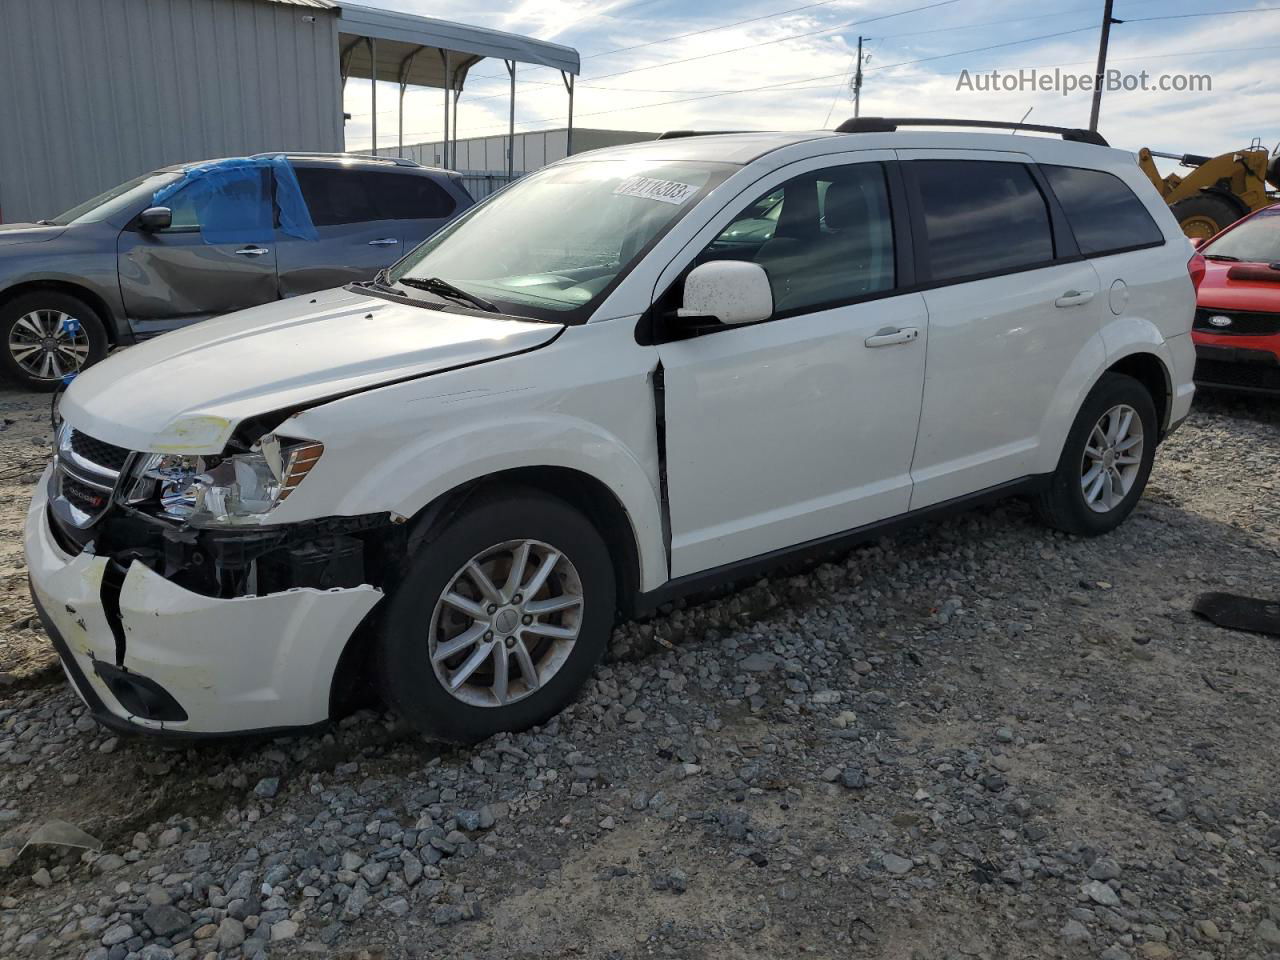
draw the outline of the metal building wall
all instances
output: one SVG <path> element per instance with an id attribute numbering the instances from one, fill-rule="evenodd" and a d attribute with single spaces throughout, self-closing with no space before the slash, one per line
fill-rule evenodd
<path id="1" fill-rule="evenodd" d="M 564 128 L 543 131 L 517 132 L 514 145 L 514 168 L 517 173 L 530 172 L 566 156 L 567 132 Z M 506 135 L 462 139 L 457 142 L 457 155 L 453 168 L 465 174 L 487 174 L 506 173 Z M 654 139 L 657 133 L 587 128 L 574 128 L 574 154 L 604 147 Z M 438 166 L 443 164 L 442 143 L 438 141 L 408 145 L 404 148 L 403 155 L 426 165 Z"/>
<path id="2" fill-rule="evenodd" d="M 0 0 L 0 220 L 12 222 L 50 217 L 128 178 L 166 164 L 273 150 L 342 150 L 343 136 L 336 16 L 330 10 L 257 0 Z"/>

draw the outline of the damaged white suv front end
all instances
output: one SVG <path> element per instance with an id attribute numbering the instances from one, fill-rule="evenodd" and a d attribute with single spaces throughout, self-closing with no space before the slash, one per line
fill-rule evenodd
<path id="1" fill-rule="evenodd" d="M 26 522 L 25 541 L 32 596 L 74 689 L 101 722 L 120 730 L 146 730 L 191 736 L 296 729 L 327 721 L 347 676 L 338 668 L 344 651 L 384 595 L 385 565 L 404 553 L 405 518 L 388 509 L 340 512 L 335 509 L 360 467 L 347 452 L 289 432 L 302 411 L 368 390 L 510 355 L 554 340 L 558 325 L 440 313 L 347 289 L 246 311 L 134 347 L 81 375 L 63 398 L 54 458 L 34 492 Z"/>
<path id="2" fill-rule="evenodd" d="M 381 526 L 378 518 L 336 518 L 314 530 L 339 549 L 317 565 L 287 546 L 303 532 L 260 527 L 254 523 L 293 491 L 318 460 L 323 447 L 303 441 L 284 445 L 272 434 L 253 451 L 224 457 L 130 452 L 92 438 L 65 422 L 59 431 L 56 455 L 33 498 L 25 529 L 33 597 L 75 689 L 100 718 L 161 730 L 166 728 L 213 733 L 304 725 L 328 718 L 330 683 L 342 645 L 382 595 L 364 582 L 359 553 L 362 542 L 347 535 Z M 103 556 L 113 534 L 138 546 Z M 267 554 L 277 558 L 274 565 L 255 562 Z M 315 643 L 329 636 L 333 650 Z"/>

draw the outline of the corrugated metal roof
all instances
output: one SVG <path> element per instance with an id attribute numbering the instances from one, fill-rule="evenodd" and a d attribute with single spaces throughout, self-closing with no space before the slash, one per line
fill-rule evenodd
<path id="1" fill-rule="evenodd" d="M 264 0 L 264 2 L 268 2 L 294 6 L 315 8 L 322 9 L 336 9 L 338 4 L 332 0 Z"/>
<path id="2" fill-rule="evenodd" d="M 404 45 L 393 60 L 388 55 L 385 73 L 381 45 L 379 50 L 378 79 L 399 79 L 398 72 L 404 49 L 444 50 L 467 56 L 473 61 L 483 58 L 492 58 L 550 67 L 574 75 L 580 73 L 580 56 L 575 48 L 481 27 L 373 8 L 339 1 L 339 32 L 346 37 L 368 37 Z M 353 76 L 369 76 L 365 74 L 348 73 Z"/>

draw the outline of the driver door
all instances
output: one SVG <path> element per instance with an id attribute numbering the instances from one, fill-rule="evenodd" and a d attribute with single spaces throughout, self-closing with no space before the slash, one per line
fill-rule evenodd
<path id="1" fill-rule="evenodd" d="M 118 274 L 125 309 L 135 333 L 146 336 L 277 299 L 275 244 L 243 243 L 207 243 L 202 237 L 199 217 L 189 187 L 182 188 L 166 202 L 173 214 L 170 228 L 144 232 L 134 221 L 120 233 L 117 243 Z M 228 216 L 220 214 L 221 225 L 235 224 Z M 234 205 L 235 193 L 229 193 L 227 202 Z M 247 197 L 245 203 L 255 202 L 255 197 Z M 260 175 L 270 177 L 265 169 Z"/>
<path id="2" fill-rule="evenodd" d="M 682 274 L 698 263 L 717 258 L 750 259 L 764 267 L 774 293 L 775 316 L 758 324 L 682 330 L 678 318 L 661 323 L 658 348 L 664 381 L 672 577 L 680 577 L 844 532 L 907 511 L 911 493 L 910 464 L 920 416 L 928 319 L 922 294 L 896 292 L 909 282 L 909 242 L 903 216 L 894 217 L 889 201 L 890 151 L 865 151 L 796 163 L 758 183 L 714 219 L 665 275 L 674 281 L 658 309 L 679 298 Z M 769 198 L 780 191 L 779 210 L 766 229 L 760 212 L 774 213 Z"/>

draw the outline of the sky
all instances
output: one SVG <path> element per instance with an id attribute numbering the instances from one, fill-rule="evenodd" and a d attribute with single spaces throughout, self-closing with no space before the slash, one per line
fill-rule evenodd
<path id="1" fill-rule="evenodd" d="M 865 36 L 861 115 L 941 116 L 1018 121 L 1071 126 L 1088 126 L 1091 93 L 976 89 L 976 75 L 1030 69 L 1092 75 L 1097 55 L 1103 0 L 742 0 L 362 0 L 364 4 L 508 31 L 576 47 L 583 59 L 575 101 L 575 126 L 648 131 L 675 129 L 824 129 L 854 115 L 850 86 L 859 35 Z M 1099 130 L 1116 147 L 1210 154 L 1246 147 L 1256 136 L 1276 147 L 1274 78 L 1280 75 L 1280 0 L 1114 0 L 1114 16 L 1127 22 L 1112 26 L 1108 65 L 1129 74 L 1208 75 L 1210 91 L 1105 91 Z M 483 61 L 471 70 L 461 101 L 459 137 L 501 135 L 507 130 L 507 74 L 501 62 Z M 551 69 L 521 66 L 518 73 L 516 131 L 564 127 L 568 101 L 559 75 Z M 405 102 L 405 143 L 438 140 L 442 129 L 442 91 L 410 89 Z M 360 151 L 370 145 L 369 82 L 351 80 L 345 92 L 347 150 Z M 393 149 L 397 140 L 396 85 L 379 84 L 379 146 Z M 966 70 L 972 88 L 958 89 Z"/>

